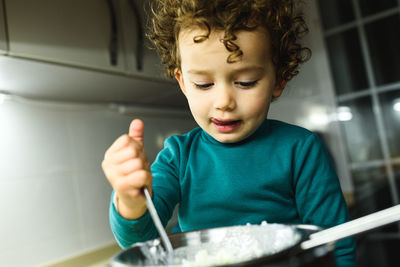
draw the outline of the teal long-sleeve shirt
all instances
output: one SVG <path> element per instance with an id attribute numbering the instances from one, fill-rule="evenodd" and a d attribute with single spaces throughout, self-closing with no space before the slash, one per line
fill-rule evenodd
<path id="1" fill-rule="evenodd" d="M 184 135 L 172 136 L 165 141 L 164 149 L 159 153 L 151 168 L 153 179 L 153 202 L 165 227 L 172 214 L 175 206 L 179 203 L 178 217 L 180 228 L 185 231 L 232 225 L 259 224 L 263 221 L 272 223 L 311 224 L 326 228 L 345 222 L 349 217 L 338 179 L 326 150 L 316 135 L 303 128 L 274 120 L 265 120 L 255 133 L 241 142 L 230 144 L 219 143 L 199 127 Z M 110 226 L 119 245 L 125 248 L 135 243 L 159 237 L 148 213 L 137 220 L 126 220 L 119 215 L 111 201 L 110 210 Z M 355 241 L 351 238 L 337 242 L 335 252 L 337 266 L 355 266 Z"/>

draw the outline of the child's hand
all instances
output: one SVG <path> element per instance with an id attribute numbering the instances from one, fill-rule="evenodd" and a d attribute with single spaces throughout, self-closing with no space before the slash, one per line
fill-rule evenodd
<path id="1" fill-rule="evenodd" d="M 144 125 L 141 120 L 136 119 L 131 122 L 129 130 L 129 135 L 125 134 L 119 137 L 109 148 L 106 152 L 102 165 L 104 173 L 114 190 L 117 196 L 117 201 L 118 211 L 121 216 L 127 219 L 136 219 L 142 216 L 146 210 L 146 206 L 144 196 L 142 193 L 142 189 L 145 185 L 151 193 L 152 191 L 152 176 L 150 170 L 150 165 L 147 159 L 143 143 Z"/>

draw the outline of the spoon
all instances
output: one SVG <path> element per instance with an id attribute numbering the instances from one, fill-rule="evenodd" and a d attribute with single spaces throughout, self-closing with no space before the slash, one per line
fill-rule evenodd
<path id="1" fill-rule="evenodd" d="M 154 223 L 162 241 L 165 247 L 167 252 L 168 260 L 170 262 L 172 261 L 173 253 L 173 247 L 162 224 L 155 208 L 152 200 L 147 188 L 145 186 L 143 189 L 146 200 L 146 204 L 149 211 L 152 219 Z"/>

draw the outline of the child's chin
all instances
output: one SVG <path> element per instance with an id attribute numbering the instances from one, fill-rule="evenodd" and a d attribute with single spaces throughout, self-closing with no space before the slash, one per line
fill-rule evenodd
<path id="1" fill-rule="evenodd" d="M 228 134 L 219 134 L 215 136 L 213 136 L 214 138 L 215 139 L 220 142 L 223 143 L 229 144 L 230 143 L 235 143 L 243 140 L 244 138 L 240 136 L 234 135 L 229 136 Z"/>

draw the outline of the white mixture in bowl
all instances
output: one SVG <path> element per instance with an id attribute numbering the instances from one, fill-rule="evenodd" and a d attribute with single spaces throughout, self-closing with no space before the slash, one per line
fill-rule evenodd
<path id="1" fill-rule="evenodd" d="M 273 254 L 294 245 L 300 240 L 301 236 L 293 227 L 277 224 L 268 224 L 264 222 L 260 225 L 249 225 L 237 227 L 230 227 L 218 229 L 210 234 L 210 240 L 204 243 L 195 238 L 193 242 L 184 247 L 174 249 L 174 265 L 192 267 L 209 266 L 213 266 L 237 263 Z"/>

